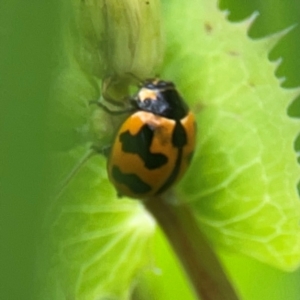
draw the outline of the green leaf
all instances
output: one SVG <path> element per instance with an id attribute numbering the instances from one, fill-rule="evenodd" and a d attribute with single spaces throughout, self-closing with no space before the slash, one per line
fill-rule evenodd
<path id="1" fill-rule="evenodd" d="M 179 191 L 193 207 L 204 230 L 217 246 L 224 246 L 229 250 L 243 253 L 285 270 L 295 269 L 300 263 L 300 232 L 299 228 L 300 204 L 296 186 L 300 174 L 293 148 L 293 144 L 299 129 L 299 122 L 287 116 L 287 107 L 299 93 L 299 89 L 289 90 L 280 87 L 280 82 L 274 75 L 279 62 L 270 62 L 267 55 L 286 31 L 260 40 L 253 40 L 246 35 L 255 16 L 240 23 L 229 23 L 226 18 L 226 14 L 218 11 L 215 1 L 191 1 L 190 6 L 172 5 L 165 4 L 165 22 L 167 26 L 168 40 L 167 57 L 168 65 L 164 71 L 165 77 L 170 77 L 176 81 L 197 115 L 198 127 L 198 145 L 194 160 L 188 173 L 179 187 Z M 174 26 L 180 29 L 180 33 L 174 35 Z M 176 25 L 170 22 L 176 19 Z"/>
<path id="2" fill-rule="evenodd" d="M 105 169 L 105 159 L 99 156 L 94 156 L 82 167 L 70 182 L 58 199 L 64 205 L 58 205 L 55 219 L 51 226 L 52 246 L 51 252 L 52 258 L 49 268 L 51 269 L 51 279 L 48 283 L 47 294 L 56 293 L 79 299 L 127 299 L 137 271 L 149 263 L 151 248 L 149 242 L 155 228 L 155 224 L 152 218 L 138 201 L 116 199 L 116 193 L 108 182 Z M 56 161 L 71 166 L 75 164 L 78 158 L 84 155 L 85 147 L 80 147 L 64 156 L 56 157 Z M 66 168 L 66 173 L 72 172 Z"/>
<path id="3" fill-rule="evenodd" d="M 299 168 L 292 146 L 299 128 L 299 122 L 288 117 L 286 111 L 290 102 L 298 95 L 299 91 L 283 89 L 274 74 L 278 64 L 268 60 L 268 54 L 282 34 L 255 41 L 246 36 L 253 18 L 240 23 L 233 24 L 227 21 L 225 14 L 219 11 L 216 1 L 206 0 L 193 0 L 187 5 L 178 0 L 163 2 L 162 18 L 164 23 L 166 51 L 161 76 L 175 82 L 196 115 L 198 123 L 198 144 L 193 162 L 185 178 L 178 186 L 177 191 L 193 208 L 201 226 L 216 247 L 220 246 L 236 253 L 243 253 L 285 270 L 291 270 L 300 264 L 300 233 L 299 229 L 300 205 L 296 187 L 299 176 Z M 156 229 L 153 220 L 137 200 L 117 199 L 115 189 L 108 183 L 104 157 L 94 156 L 76 173 L 59 195 L 49 219 L 50 240 L 45 243 L 51 258 L 47 267 L 49 278 L 43 296 L 50 299 L 74 298 L 79 299 L 128 299 L 140 271 L 151 266 L 153 235 Z M 81 32 L 74 31 L 66 40 L 63 71 L 59 76 L 56 88 L 55 117 L 53 121 L 54 138 L 59 140 L 60 153 L 54 159 L 56 168 L 55 177 L 62 180 L 70 175 L 74 166 L 84 157 L 92 141 L 89 125 L 97 123 L 97 140 L 102 145 L 106 144 L 115 128 L 115 122 L 100 111 L 91 117 L 88 101 L 99 98 L 99 82 L 106 69 L 101 56 L 97 55 L 96 45 L 103 43 L 101 14 L 91 6 L 89 13 L 82 11 L 82 3 L 75 5 L 74 27 Z M 153 57 L 160 61 L 162 57 L 160 50 L 153 54 L 151 66 L 139 67 L 152 50 L 143 47 L 136 58 L 132 53 L 134 69 L 138 74 L 151 74 L 156 67 Z M 117 72 L 126 70 L 127 59 Z M 96 23 L 99 27 L 95 34 L 92 30 Z M 118 51 L 115 60 L 123 59 Z M 139 45 L 145 45 L 143 40 Z"/>

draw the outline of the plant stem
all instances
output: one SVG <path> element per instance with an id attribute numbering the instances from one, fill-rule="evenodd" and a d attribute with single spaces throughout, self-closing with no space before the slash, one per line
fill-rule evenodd
<path id="1" fill-rule="evenodd" d="M 216 255 L 213 251 L 203 235 L 193 215 L 188 206 L 182 204 L 177 205 L 167 202 L 165 198 L 161 197 L 155 197 L 145 200 L 145 205 L 155 218 L 164 232 L 182 264 L 192 284 L 199 299 L 206 300 L 237 300 L 239 299 L 233 288 L 229 282 Z"/>

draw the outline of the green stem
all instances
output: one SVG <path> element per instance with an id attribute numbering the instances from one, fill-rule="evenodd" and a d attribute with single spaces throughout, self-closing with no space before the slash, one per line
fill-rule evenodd
<path id="1" fill-rule="evenodd" d="M 163 197 L 155 197 L 145 201 L 145 206 L 152 214 L 160 225 L 182 264 L 192 284 L 199 299 L 206 300 L 237 300 L 239 299 L 228 280 L 216 255 L 211 248 L 199 228 L 194 216 L 187 205 L 176 205 L 169 203 Z"/>

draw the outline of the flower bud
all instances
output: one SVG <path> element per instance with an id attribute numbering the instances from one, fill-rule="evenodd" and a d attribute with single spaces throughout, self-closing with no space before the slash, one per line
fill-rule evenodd
<path id="1" fill-rule="evenodd" d="M 84 70 L 103 79 L 109 76 L 121 77 L 127 73 L 131 73 L 137 77 L 143 79 L 149 76 L 153 76 L 162 61 L 163 55 L 162 36 L 160 10 L 160 4 L 159 0 L 84 0 L 74 4 L 75 14 L 74 33 L 77 38 L 75 40 L 75 56 Z"/>

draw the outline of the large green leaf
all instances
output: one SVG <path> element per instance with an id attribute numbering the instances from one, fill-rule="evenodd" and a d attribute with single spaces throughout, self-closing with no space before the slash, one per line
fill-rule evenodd
<path id="1" fill-rule="evenodd" d="M 219 11 L 213 1 L 192 1 L 191 7 L 173 3 L 165 5 L 165 18 L 167 26 L 168 45 L 166 58 L 168 65 L 165 70 L 166 76 L 172 78 L 178 83 L 197 116 L 199 130 L 197 151 L 190 170 L 179 188 L 185 199 L 191 203 L 197 216 L 208 236 L 218 245 L 225 246 L 232 251 L 241 252 L 283 269 L 289 270 L 299 265 L 300 255 L 300 232 L 299 228 L 300 204 L 296 186 L 300 174 L 293 145 L 300 126 L 298 121 L 287 116 L 287 107 L 299 93 L 299 89 L 289 90 L 280 87 L 280 82 L 274 75 L 279 63 L 268 61 L 268 53 L 285 32 L 259 40 L 253 40 L 246 35 L 254 18 L 233 24 L 227 21 L 226 14 Z M 181 28 L 180 33 L 175 34 L 174 27 Z"/>
<path id="2" fill-rule="evenodd" d="M 186 176 L 176 189 L 181 198 L 193 208 L 200 225 L 216 247 L 223 246 L 236 253 L 243 253 L 285 270 L 291 270 L 300 264 L 300 233 L 299 229 L 300 207 L 296 184 L 299 179 L 299 169 L 293 149 L 293 143 L 299 128 L 299 122 L 289 118 L 286 113 L 288 105 L 297 95 L 299 91 L 283 89 L 274 74 L 278 64 L 268 61 L 268 53 L 280 38 L 281 34 L 260 40 L 251 40 L 247 34 L 253 18 L 237 24 L 228 23 L 225 14 L 219 11 L 216 1 L 206 0 L 192 0 L 188 4 L 178 0 L 163 3 L 162 18 L 164 24 L 166 52 L 160 75 L 175 82 L 196 115 L 198 123 L 198 144 L 193 162 Z M 153 220 L 137 200 L 117 199 L 115 189 L 108 183 L 104 157 L 94 156 L 75 174 L 56 200 L 49 224 L 51 239 L 46 245 L 50 250 L 49 277 L 46 293 L 50 299 L 74 298 L 79 299 L 128 299 L 140 271 L 146 267 L 151 268 L 153 234 L 155 229 Z M 75 12 L 73 22 L 73 32 L 66 38 L 63 70 L 55 87 L 56 95 L 54 127 L 55 137 L 59 137 L 65 150 L 55 156 L 56 178 L 66 178 L 88 150 L 91 144 L 89 124 L 96 128 L 98 142 L 104 146 L 112 135 L 117 122 L 99 110 L 90 115 L 89 101 L 99 96 L 99 77 L 103 76 L 104 68 L 96 47 L 102 41 L 103 24 L 97 9 L 103 9 L 99 1 L 92 1 L 87 4 L 74 2 Z M 141 47 L 140 54 L 116 52 L 114 61 L 126 60 L 118 72 L 125 71 L 130 54 L 135 58 L 132 62 L 137 73 L 151 75 L 156 66 L 153 57 L 162 58 L 160 50 L 153 54 L 151 48 Z M 142 63 L 152 53 L 152 63 L 144 68 Z M 143 4 L 131 1 L 127 9 Z M 149 40 L 146 29 L 139 38 Z M 111 36 L 119 44 L 123 37 Z M 152 22 L 150 17 L 144 26 Z M 145 40 L 138 45 L 145 45 Z"/>

